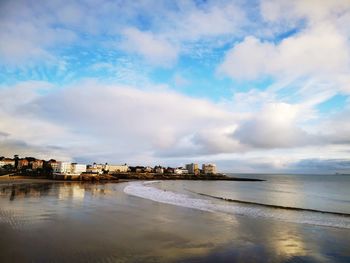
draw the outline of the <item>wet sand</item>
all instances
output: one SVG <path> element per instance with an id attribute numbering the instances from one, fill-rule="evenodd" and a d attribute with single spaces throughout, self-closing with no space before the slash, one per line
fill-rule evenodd
<path id="1" fill-rule="evenodd" d="M 154 202 L 149 200 L 127 195 L 122 191 L 127 183 L 105 183 L 55 182 L 49 180 L 36 183 L 24 180 L 21 184 L 0 184 L 0 262 L 350 262 L 350 253 L 348 246 L 350 239 L 350 230 L 289 223 L 263 219 L 212 213 Z"/>
<path id="2" fill-rule="evenodd" d="M 0 177 L 0 186 L 6 184 L 20 184 L 37 183 L 53 183 L 58 182 L 60 181 L 55 181 L 48 179 L 35 179 L 31 178 L 15 177 Z"/>

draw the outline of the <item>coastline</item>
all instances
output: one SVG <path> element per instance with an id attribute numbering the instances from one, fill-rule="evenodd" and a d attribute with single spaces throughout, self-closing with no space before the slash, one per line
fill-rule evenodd
<path id="1" fill-rule="evenodd" d="M 38 177 L 22 176 L 18 176 L 8 177 L 0 176 L 0 186 L 8 184 L 20 184 L 41 183 L 67 183 L 72 182 L 70 183 L 85 182 L 93 182 L 90 180 L 91 181 L 75 180 L 58 180 L 45 177 Z M 128 180 L 100 180 L 98 181 L 92 181 L 95 182 L 104 182 L 119 183 L 128 182 Z"/>
<path id="2" fill-rule="evenodd" d="M 131 180 L 133 181 L 164 180 L 180 180 L 203 181 L 249 181 L 251 182 L 266 181 L 266 180 L 254 178 L 230 177 L 223 174 L 209 175 L 199 175 L 187 174 L 181 175 L 167 174 L 145 173 L 117 173 L 115 174 L 105 175 L 101 175 L 83 174 L 75 177 L 67 175 L 62 175 L 53 177 L 49 176 L 25 176 L 21 175 L 7 176 L 0 176 L 0 184 L 16 182 L 62 182 L 60 181 L 69 182 L 84 181 L 117 182 L 123 182 Z"/>

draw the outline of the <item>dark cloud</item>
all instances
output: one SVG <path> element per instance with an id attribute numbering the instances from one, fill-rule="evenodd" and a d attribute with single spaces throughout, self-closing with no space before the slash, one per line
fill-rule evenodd
<path id="1" fill-rule="evenodd" d="M 8 137 L 10 134 L 9 133 L 0 131 L 0 138 L 3 137 Z"/>
<path id="2" fill-rule="evenodd" d="M 67 154 L 66 156 L 64 152 L 68 153 L 68 150 L 58 146 L 44 146 L 33 145 L 27 142 L 19 140 L 8 139 L 0 140 L 0 155 L 10 157 L 16 154 L 20 156 L 34 156 L 38 158 L 48 159 L 51 158 L 67 158 Z"/>
<path id="3" fill-rule="evenodd" d="M 299 171 L 311 173 L 349 173 L 350 175 L 350 159 L 305 159 L 294 163 L 290 165 L 289 170 L 294 171 Z"/>

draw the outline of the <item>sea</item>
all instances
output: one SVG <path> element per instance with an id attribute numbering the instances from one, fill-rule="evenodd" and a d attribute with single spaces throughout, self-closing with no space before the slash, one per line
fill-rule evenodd
<path id="1" fill-rule="evenodd" d="M 0 262 L 350 262 L 350 175 L 328 175 L 264 174 L 227 174 L 233 177 L 261 179 L 265 181 L 198 181 L 178 180 L 156 181 L 134 181 L 119 183 L 97 183 L 38 181 L 33 180 L 7 182 L 0 182 Z"/>

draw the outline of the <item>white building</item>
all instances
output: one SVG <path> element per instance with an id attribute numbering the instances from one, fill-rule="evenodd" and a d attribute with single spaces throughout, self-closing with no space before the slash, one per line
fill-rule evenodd
<path id="1" fill-rule="evenodd" d="M 78 175 L 79 175 L 84 172 L 86 172 L 86 165 L 84 164 L 71 163 L 67 162 L 61 162 L 59 166 L 59 172 L 63 174 Z"/>
<path id="2" fill-rule="evenodd" d="M 155 168 L 155 173 L 159 174 L 163 174 L 164 172 L 164 168 L 159 166 Z"/>
<path id="3" fill-rule="evenodd" d="M 153 168 L 149 166 L 148 166 L 144 168 L 144 172 L 149 173 L 153 172 Z"/>
<path id="4" fill-rule="evenodd" d="M 87 170 L 85 170 L 89 173 L 98 174 L 103 174 L 106 165 L 102 164 L 98 164 L 94 163 L 93 165 L 89 165 L 87 166 Z"/>
<path id="5" fill-rule="evenodd" d="M 203 164 L 202 166 L 202 170 L 204 174 L 215 174 L 217 173 L 217 169 L 215 164 Z"/>
<path id="6" fill-rule="evenodd" d="M 86 172 L 86 166 L 87 165 L 83 164 L 72 163 L 73 168 L 72 171 L 73 174 L 80 174 L 84 172 Z"/>
<path id="7" fill-rule="evenodd" d="M 61 162 L 55 161 L 50 161 L 48 162 L 49 166 L 51 166 L 53 173 L 59 173 L 60 171 L 60 166 Z"/>
<path id="8" fill-rule="evenodd" d="M 124 173 L 128 172 L 128 165 L 124 164 L 126 165 L 112 165 L 106 164 L 105 166 L 105 170 L 109 172 L 110 173 L 117 172 Z"/>
<path id="9" fill-rule="evenodd" d="M 71 173 L 71 163 L 67 162 L 61 162 L 59 166 L 59 173 L 66 174 Z"/>
<path id="10" fill-rule="evenodd" d="M 15 164 L 15 161 L 11 159 L 5 158 L 1 160 L 0 161 L 0 167 L 2 167 L 6 165 L 12 165 L 14 168 Z"/>
<path id="11" fill-rule="evenodd" d="M 175 170 L 174 168 L 174 173 L 177 174 L 188 174 L 188 170 L 183 168 L 176 168 Z"/>

